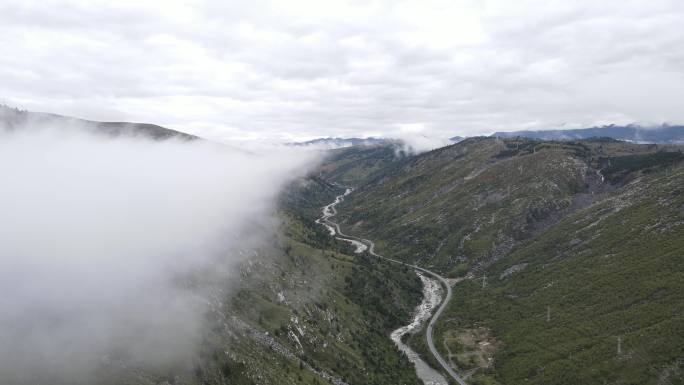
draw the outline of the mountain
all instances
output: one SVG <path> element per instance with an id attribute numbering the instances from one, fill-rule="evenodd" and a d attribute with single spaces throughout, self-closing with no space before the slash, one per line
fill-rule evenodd
<path id="1" fill-rule="evenodd" d="M 644 127 L 637 125 L 620 126 L 612 125 L 580 129 L 556 130 L 495 132 L 492 136 L 505 138 L 520 137 L 524 137 L 545 140 L 572 140 L 585 139 L 595 137 L 608 137 L 616 139 L 638 143 L 654 143 L 669 144 L 684 143 L 684 126 L 662 124 L 664 125 L 653 127 Z"/>
<path id="2" fill-rule="evenodd" d="M 411 311 L 420 300 L 420 281 L 412 271 L 377 262 L 366 255 L 356 255 L 348 244 L 330 237 L 325 229 L 314 221 L 321 215 L 321 208 L 344 190 L 313 175 L 295 181 L 285 189 L 279 203 L 279 233 L 271 244 L 247 252 L 254 256 L 239 268 L 239 282 L 232 281 L 230 289 L 216 293 L 201 346 L 200 358 L 191 371 L 176 368 L 172 383 L 181 384 L 337 384 L 404 384 L 419 385 L 419 381 L 404 355 L 399 354 L 389 337 L 389 332 L 410 318 Z M 154 384 L 169 378 L 156 374 Z"/>
<path id="3" fill-rule="evenodd" d="M 217 282 L 205 282 L 208 278 L 200 271 L 189 274 L 187 285 L 198 290 L 209 309 L 202 314 L 203 326 L 196 350 L 190 360 L 156 365 L 121 354 L 103 357 L 87 383 L 152 385 L 167 384 L 187 385 L 324 384 L 396 384 L 419 385 L 419 379 L 405 356 L 399 353 L 389 336 L 390 332 L 406 322 L 421 299 L 421 280 L 409 269 L 397 269 L 388 263 L 379 263 L 366 255 L 357 255 L 349 244 L 330 237 L 327 231 L 314 221 L 322 214 L 320 209 L 345 190 L 314 175 L 292 182 L 282 193 L 274 218 L 274 229 L 255 228 L 267 241 L 230 251 L 251 256 L 246 261 L 221 277 Z M 0 106 L 0 131 L 55 130 L 62 132 L 91 132 L 105 137 L 142 136 L 161 140 L 171 138 L 193 140 L 197 137 L 150 124 L 90 121 L 57 115 L 22 111 Z M 28 372 L 26 380 L 16 384 L 44 382 L 66 384 L 58 378 L 42 379 Z M 159 352 L 159 357 L 165 357 L 166 352 Z"/>
<path id="4" fill-rule="evenodd" d="M 143 363 L 126 361 L 125 357 L 113 356 L 103 360 L 97 370 L 97 380 L 88 383 L 107 385 L 125 384 L 140 385 L 235 385 L 280 384 L 313 385 L 331 384 L 420 385 L 414 369 L 389 338 L 390 332 L 408 321 L 421 296 L 421 282 L 411 269 L 399 269 L 388 263 L 379 262 L 366 255 L 356 255 L 350 245 L 329 236 L 328 232 L 314 220 L 321 216 L 321 208 L 345 190 L 314 175 L 293 181 L 283 192 L 278 203 L 276 233 L 262 228 L 254 229 L 269 239 L 251 246 L 242 246 L 236 251 L 251 257 L 228 272 L 209 275 L 218 279 L 200 291 L 209 303 L 196 354 L 190 361 L 158 368 L 145 367 Z M 204 272 L 198 271 L 196 276 L 188 277 L 188 285 L 202 286 Z M 53 379 L 48 383 L 63 384 Z"/>
<path id="5" fill-rule="evenodd" d="M 250 257 L 228 278 L 223 275 L 202 294 L 208 303 L 197 355 L 180 365 L 153 369 L 134 365 L 115 355 L 103 358 L 97 372 L 97 384 L 176 384 L 180 385 L 323 384 L 420 385 L 416 370 L 388 337 L 393 330 L 410 322 L 415 308 L 421 301 L 421 281 L 413 269 L 381 260 L 333 237 L 317 221 L 323 208 L 349 187 L 355 188 L 338 206 L 337 220 L 345 233 L 373 240 L 381 254 L 434 270 L 445 276 L 453 287 L 453 297 L 434 326 L 435 347 L 470 384 L 680 384 L 684 382 L 684 212 L 684 146 L 669 144 L 637 144 L 606 138 L 555 141 L 524 138 L 474 137 L 429 152 L 413 154 L 398 150 L 395 142 L 329 149 L 320 166 L 283 188 L 273 217 L 275 230 L 264 244 L 246 245 L 238 251 Z M 4 108 L 0 120 L 5 130 L 23 130 L 37 122 L 48 127 L 52 123 L 109 135 L 144 135 L 156 138 L 195 138 L 154 125 L 92 122 L 54 115 L 25 112 Z M 424 329 L 407 336 L 406 343 L 434 368 L 440 368 L 427 348 Z M 197 285 L 191 275 L 186 285 Z"/>
<path id="6" fill-rule="evenodd" d="M 320 178 L 356 188 L 338 207 L 344 233 L 373 239 L 379 253 L 442 272 L 453 283 L 454 297 L 435 326 L 435 345 L 472 384 L 663 384 L 684 382 L 684 298 L 684 180 L 684 147 L 675 145 L 637 144 L 606 138 L 556 141 L 521 138 L 478 137 L 418 155 L 390 157 L 391 149 L 379 147 L 368 149 L 351 148 L 334 150 L 319 171 Z M 408 342 L 430 363 L 424 335 L 416 333 Z"/>
<path id="7" fill-rule="evenodd" d="M 356 146 L 389 145 L 393 145 L 401 143 L 402 139 L 382 138 L 369 137 L 367 138 L 358 138 L 354 137 L 350 138 L 330 137 L 325 138 L 319 138 L 312 140 L 301 142 L 288 143 L 291 145 L 299 146 L 318 145 L 332 149 Z M 456 143 L 464 139 L 464 137 L 459 136 L 455 136 L 448 139 L 452 142 Z"/>
<path id="8" fill-rule="evenodd" d="M 376 138 L 371 137 L 365 138 L 333 138 L 329 137 L 327 138 L 319 138 L 302 142 L 294 142 L 288 144 L 295 146 L 306 146 L 317 145 L 330 148 L 339 148 L 357 146 L 388 145 L 396 144 L 401 142 L 401 139 Z M 459 136 L 455 136 L 448 139 L 453 143 L 457 143 L 466 138 Z"/>
<path id="9" fill-rule="evenodd" d="M 387 144 L 392 141 L 388 139 L 371 137 L 365 138 L 360 138 L 354 137 L 350 138 L 330 137 L 320 138 L 307 141 L 289 143 L 290 145 L 299 146 L 304 146 L 317 145 L 332 148 L 351 147 L 349 146 L 368 145 Z"/>
<path id="10" fill-rule="evenodd" d="M 453 320 L 441 324 L 436 333 L 438 339 L 454 350 L 470 335 L 487 329 L 490 337 L 482 340 L 498 347 L 490 371 L 482 371 L 482 382 L 487 376 L 503 384 L 527 383 L 532 384 L 671 384 L 684 382 L 681 357 L 684 352 L 684 269 L 684 168 L 679 160 L 676 164 L 665 162 L 655 168 L 642 169 L 625 184 L 619 182 L 612 191 L 585 208 L 577 210 L 520 245 L 485 271 L 487 279 L 483 288 L 481 279 L 466 280 L 454 288 L 460 293 L 447 311 Z M 476 366 L 468 361 L 471 355 L 483 355 L 477 345 L 462 349 L 458 364 L 464 371 Z M 629 160 L 651 157 L 644 154 Z"/>
<path id="11" fill-rule="evenodd" d="M 0 105 L 0 130 L 12 131 L 27 130 L 54 130 L 78 132 L 82 131 L 109 136 L 143 136 L 158 140 L 173 138 L 188 140 L 200 139 L 196 136 L 152 124 L 144 123 L 116 122 L 103 122 L 93 121 L 47 113 L 31 112 Z"/>

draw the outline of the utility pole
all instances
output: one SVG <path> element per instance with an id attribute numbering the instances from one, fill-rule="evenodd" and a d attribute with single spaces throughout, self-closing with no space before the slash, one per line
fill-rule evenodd
<path id="1" fill-rule="evenodd" d="M 618 336 L 617 341 L 617 354 L 619 357 L 622 353 L 621 345 L 622 339 L 621 341 L 621 336 Z"/>

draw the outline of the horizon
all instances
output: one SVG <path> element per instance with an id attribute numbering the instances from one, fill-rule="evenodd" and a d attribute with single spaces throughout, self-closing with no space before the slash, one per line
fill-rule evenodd
<path id="1" fill-rule="evenodd" d="M 436 141 L 437 145 L 442 140 L 447 145 L 452 144 L 446 141 L 452 141 L 456 138 L 465 139 L 475 137 L 491 137 L 498 133 L 548 132 L 561 131 L 587 130 L 600 128 L 619 127 L 633 127 L 645 130 L 653 130 L 670 127 L 683 127 L 683 124 L 668 122 L 663 122 L 650 125 L 644 125 L 637 123 L 630 123 L 622 125 L 612 123 L 599 126 L 568 128 L 543 128 L 524 130 L 525 129 L 518 130 L 514 129 L 506 131 L 500 131 L 490 132 L 472 135 L 466 135 L 459 133 L 454 134 L 447 137 L 432 137 L 425 135 L 424 138 Z M 333 140 L 403 140 L 408 142 L 413 138 L 406 137 L 388 136 L 381 135 L 377 136 L 324 136 L 304 137 L 289 141 L 274 142 L 282 144 L 305 144 L 316 141 Z M 32 111 L 4 103 L 0 103 L 0 107 L 3 107 L 23 112 L 58 115 L 66 118 L 72 118 L 82 120 L 89 120 L 76 116 L 69 116 L 53 112 L 37 111 Z M 143 124 L 157 125 L 164 128 L 169 128 L 156 124 L 158 123 L 145 121 L 137 122 L 133 121 L 129 122 L 125 121 L 101 121 L 101 123 L 120 123 Z M 173 129 L 182 133 L 191 134 L 190 132 L 182 129 Z M 214 139 L 199 136 L 201 138 L 210 140 Z M 223 143 L 232 143 L 230 140 Z"/>

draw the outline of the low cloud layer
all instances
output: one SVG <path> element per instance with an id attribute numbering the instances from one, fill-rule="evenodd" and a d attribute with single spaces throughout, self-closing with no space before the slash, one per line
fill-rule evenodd
<path id="1" fill-rule="evenodd" d="M 0 80 L 0 101 L 31 110 L 43 110 L 94 119 L 154 122 L 215 139 L 250 138 L 275 138 L 289 141 L 331 136 L 357 137 L 376 136 L 394 137 L 404 125 L 423 124 L 430 136 L 443 138 L 533 128 L 570 128 L 600 124 L 684 122 L 684 27 L 684 3 L 678 0 L 623 1 L 471 0 L 286 1 L 227 2 L 212 0 L 198 2 L 174 1 L 11 0 L 0 3 Z"/>
<path id="2" fill-rule="evenodd" d="M 278 191 L 290 179 L 303 173 L 314 158 L 302 149 L 278 149 L 245 152 L 203 142 L 152 141 L 139 138 L 110 138 L 81 134 L 58 135 L 53 132 L 0 134 L 0 246 L 0 383 L 26 382 L 35 383 L 46 378 L 74 383 L 85 378 L 102 362 L 122 360 L 140 365 L 158 365 L 190 356 L 202 325 L 205 306 L 197 291 L 188 289 L 181 279 L 189 273 L 206 268 L 208 264 L 220 263 L 228 280 L 230 264 L 240 260 L 234 250 L 242 245 L 248 226 L 267 223 Z"/>
<path id="3" fill-rule="evenodd" d="M 397 130 L 393 135 L 393 136 L 401 141 L 402 145 L 402 150 L 406 153 L 420 153 L 449 145 L 454 143 L 450 139 L 438 136 L 434 136 L 435 134 L 424 127 L 424 125 L 418 124 L 412 124 L 410 125 L 404 125 Z"/>

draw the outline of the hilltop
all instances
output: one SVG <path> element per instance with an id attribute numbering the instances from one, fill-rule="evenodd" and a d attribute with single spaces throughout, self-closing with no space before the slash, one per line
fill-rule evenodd
<path id="1" fill-rule="evenodd" d="M 192 135 L 153 124 L 145 123 L 119 122 L 101 122 L 82 119 L 55 114 L 47 113 L 26 111 L 6 106 L 0 104 L 0 131 L 43 130 L 60 130 L 60 132 L 79 132 L 83 131 L 99 135 L 114 136 L 142 136 L 157 140 L 175 138 L 185 140 L 193 140 L 200 139 L 196 136 Z"/>

